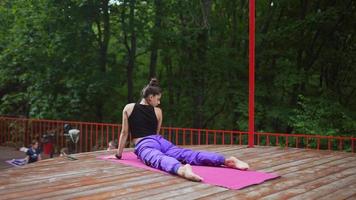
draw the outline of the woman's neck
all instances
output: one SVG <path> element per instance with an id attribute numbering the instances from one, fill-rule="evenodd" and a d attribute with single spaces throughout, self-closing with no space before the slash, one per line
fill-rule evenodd
<path id="1" fill-rule="evenodd" d="M 148 104 L 146 100 L 143 98 L 140 103 L 140 104 L 145 105 L 151 105 L 149 104 Z"/>

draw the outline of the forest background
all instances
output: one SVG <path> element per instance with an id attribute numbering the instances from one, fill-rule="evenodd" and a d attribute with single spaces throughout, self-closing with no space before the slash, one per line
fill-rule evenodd
<path id="1" fill-rule="evenodd" d="M 151 77 L 157 77 L 164 91 L 161 103 L 164 115 L 164 126 L 236 130 L 247 130 L 248 124 L 248 0 L 46 0 L 1 0 L 0 8 L 0 114 L 36 118 L 121 123 L 121 113 L 126 102 L 139 102 L 141 90 Z M 256 5 L 256 131 L 332 135 L 356 136 L 356 43 L 355 39 L 356 19 L 356 2 L 352 0 L 278 0 L 257 0 Z"/>

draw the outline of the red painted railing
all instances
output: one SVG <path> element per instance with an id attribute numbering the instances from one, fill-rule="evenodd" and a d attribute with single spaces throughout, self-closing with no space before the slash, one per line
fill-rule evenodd
<path id="1" fill-rule="evenodd" d="M 72 127 L 80 130 L 80 138 L 77 144 L 76 148 L 78 152 L 83 152 L 106 149 L 109 141 L 114 140 L 118 141 L 120 137 L 121 125 L 117 124 L 66 121 L 31 119 L 7 117 L 0 117 L 0 145 L 5 145 L 9 143 L 17 144 L 17 146 L 28 146 L 32 139 L 37 139 L 45 133 L 55 133 L 55 138 L 54 143 L 57 149 L 67 146 L 63 131 L 64 124 L 70 124 Z M 300 134 L 266 133 L 255 132 L 254 140 L 254 144 L 262 146 L 279 146 L 285 148 L 289 147 L 313 149 L 339 150 L 342 151 L 355 152 L 355 142 L 356 138 L 352 137 L 328 136 Z M 179 145 L 248 145 L 248 132 L 243 131 L 225 130 L 215 130 L 187 128 L 161 127 L 160 134 L 173 143 Z"/>

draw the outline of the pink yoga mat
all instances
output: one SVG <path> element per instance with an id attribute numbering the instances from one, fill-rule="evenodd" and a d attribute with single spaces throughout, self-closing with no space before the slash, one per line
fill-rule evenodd
<path id="1" fill-rule="evenodd" d="M 231 189 L 241 189 L 253 185 L 263 183 L 264 181 L 274 179 L 279 177 L 279 175 L 268 173 L 252 171 L 243 171 L 229 168 L 221 167 L 197 166 L 192 166 L 194 172 L 203 178 L 203 183 L 211 184 L 213 185 L 220 186 Z M 108 160 L 112 162 L 124 164 L 136 167 L 168 174 L 166 172 L 147 166 L 138 159 L 136 155 L 132 152 L 124 152 L 121 160 L 116 159 L 113 155 L 107 155 L 99 156 L 99 159 Z"/>

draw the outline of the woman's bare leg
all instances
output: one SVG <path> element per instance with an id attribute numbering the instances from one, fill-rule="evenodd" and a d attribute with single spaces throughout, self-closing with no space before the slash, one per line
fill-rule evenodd
<path id="1" fill-rule="evenodd" d="M 180 176 L 189 180 L 196 181 L 198 182 L 203 180 L 203 178 L 193 172 L 192 169 L 191 165 L 187 164 L 186 165 L 182 165 L 182 166 L 178 168 L 177 174 Z"/>
<path id="2" fill-rule="evenodd" d="M 226 159 L 225 158 L 225 162 L 224 165 L 231 168 L 234 168 L 242 170 L 247 170 L 249 167 L 250 166 L 246 163 L 240 160 L 235 157 L 232 156 L 230 157 Z"/>

